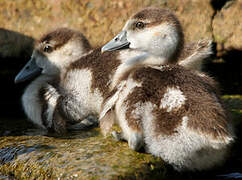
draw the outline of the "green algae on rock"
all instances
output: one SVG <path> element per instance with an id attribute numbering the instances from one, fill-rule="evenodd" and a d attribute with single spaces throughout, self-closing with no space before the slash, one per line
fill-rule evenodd
<path id="1" fill-rule="evenodd" d="M 240 126 L 242 127 L 242 95 L 225 95 L 224 94 L 223 99 L 225 103 L 225 104 L 230 111 L 232 115 L 232 120 L 235 127 Z"/>
<path id="2" fill-rule="evenodd" d="M 128 148 L 127 143 L 120 143 L 115 141 L 111 138 L 104 138 L 97 129 L 92 129 L 94 130 L 69 135 L 62 137 L 32 136 L 0 137 L 0 171 L 5 175 L 13 174 L 18 179 L 54 179 L 58 178 L 63 179 L 67 178 L 86 179 L 121 179 L 127 177 L 146 179 L 149 175 L 162 177 L 165 172 L 165 167 L 163 161 L 148 154 L 135 152 Z"/>

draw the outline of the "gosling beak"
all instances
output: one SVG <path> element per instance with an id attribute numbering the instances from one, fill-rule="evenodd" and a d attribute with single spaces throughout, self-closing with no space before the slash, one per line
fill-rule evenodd
<path id="1" fill-rule="evenodd" d="M 102 47 L 101 51 L 102 53 L 106 51 L 112 51 L 116 50 L 129 48 L 129 44 L 131 44 L 127 41 L 126 32 L 127 31 L 121 31 L 121 32 L 105 45 Z"/>
<path id="2" fill-rule="evenodd" d="M 34 58 L 31 58 L 28 62 L 21 70 L 17 75 L 15 78 L 15 82 L 16 84 L 22 82 L 27 81 L 25 80 L 30 80 L 39 75 L 40 74 L 41 74 L 42 69 L 39 67 L 38 67 Z"/>

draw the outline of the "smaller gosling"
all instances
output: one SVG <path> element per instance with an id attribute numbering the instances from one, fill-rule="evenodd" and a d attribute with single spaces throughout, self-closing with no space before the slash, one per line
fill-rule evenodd
<path id="1" fill-rule="evenodd" d="M 75 61 L 87 53 L 92 49 L 88 41 L 82 33 L 66 28 L 59 28 L 50 32 L 49 32 L 41 37 L 36 43 L 30 60 L 18 74 L 15 79 L 15 83 L 19 83 L 28 80 L 32 80 L 25 90 L 22 96 L 22 103 L 24 111 L 29 119 L 37 126 L 50 131 L 54 131 L 58 133 L 62 133 L 66 131 L 66 128 L 71 128 L 73 124 L 79 122 L 78 112 L 75 108 L 78 102 L 72 94 L 68 93 L 58 85 L 60 80 L 65 73 L 68 66 Z M 84 128 L 96 124 L 95 119 L 90 117 L 91 121 L 84 121 L 76 127 L 82 127 Z"/>

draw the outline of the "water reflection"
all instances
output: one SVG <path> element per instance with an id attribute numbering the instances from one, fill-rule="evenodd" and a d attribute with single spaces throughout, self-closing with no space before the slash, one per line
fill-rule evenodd
<path id="1" fill-rule="evenodd" d="M 0 165 L 2 165 L 9 162 L 13 160 L 18 156 L 26 153 L 30 153 L 37 150 L 39 151 L 42 150 L 54 149 L 55 148 L 54 146 L 42 145 L 29 146 L 23 145 L 19 145 L 17 146 L 7 147 L 0 149 Z"/>
<path id="2" fill-rule="evenodd" d="M 222 175 L 221 175 L 216 176 L 220 179 L 242 179 L 242 173 L 235 172 L 235 173 L 226 174 Z"/>

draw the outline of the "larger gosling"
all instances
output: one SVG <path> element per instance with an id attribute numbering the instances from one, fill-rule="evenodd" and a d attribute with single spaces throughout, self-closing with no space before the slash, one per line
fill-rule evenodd
<path id="1" fill-rule="evenodd" d="M 214 81 L 206 75 L 200 74 L 196 71 L 188 70 L 178 65 L 174 65 L 177 61 L 183 46 L 182 29 L 178 20 L 172 12 L 166 9 L 152 8 L 146 8 L 133 15 L 126 23 L 121 33 L 102 48 L 102 51 L 109 51 L 116 50 L 125 46 L 135 50 L 143 52 L 143 55 L 128 59 L 126 63 L 130 65 L 130 68 L 122 71 L 113 86 L 113 91 L 108 98 L 104 101 L 100 123 L 104 133 L 109 131 L 114 121 L 123 129 L 121 134 L 113 133 L 117 138 L 127 140 L 130 148 L 138 151 L 144 145 L 146 150 L 156 156 L 160 157 L 170 164 L 179 171 L 188 170 L 204 170 L 213 167 L 222 163 L 226 157 L 230 146 L 234 139 L 232 126 L 219 96 L 219 91 L 216 87 Z"/>

